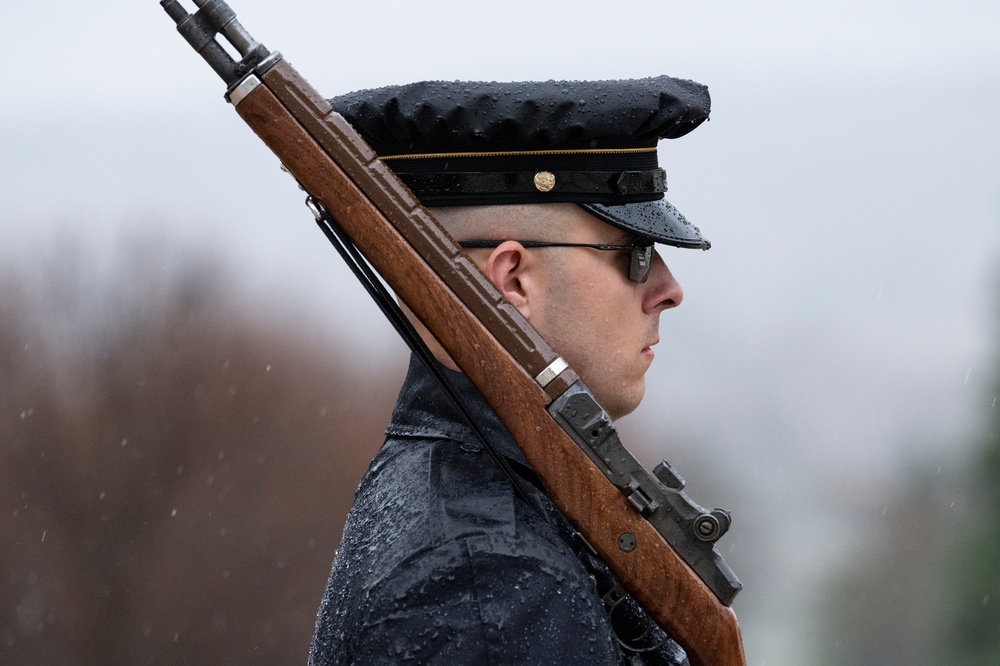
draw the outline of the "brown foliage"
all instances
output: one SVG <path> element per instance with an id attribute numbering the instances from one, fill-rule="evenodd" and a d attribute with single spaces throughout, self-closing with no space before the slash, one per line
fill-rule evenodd
<path id="1" fill-rule="evenodd" d="M 381 439 L 399 377 L 360 381 L 339 359 L 335 345 L 319 333 L 287 329 L 237 308 L 223 285 L 221 271 L 206 260 L 184 259 L 170 278 L 148 268 L 168 260 L 148 244 L 125 269 L 102 283 L 71 253 L 58 253 L 40 287 L 24 277 L 0 276 L 0 622 L 0 654 L 4 663 L 126 664 L 155 662 L 232 664 L 304 662 L 316 610 L 357 480 Z"/>

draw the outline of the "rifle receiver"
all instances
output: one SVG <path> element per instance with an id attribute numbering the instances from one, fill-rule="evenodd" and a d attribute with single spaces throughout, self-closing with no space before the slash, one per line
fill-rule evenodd
<path id="1" fill-rule="evenodd" d="M 707 510 L 695 503 L 683 491 L 685 482 L 666 461 L 661 462 L 650 475 L 624 446 L 609 417 L 579 381 L 549 406 L 548 410 L 553 418 L 588 456 L 596 466 L 692 568 L 723 604 L 729 606 L 743 586 L 714 546 L 715 542 L 729 529 L 731 521 L 728 511 L 719 509 Z M 636 545 L 633 535 L 628 535 L 629 549 L 620 541 L 619 546 L 628 553 Z"/>

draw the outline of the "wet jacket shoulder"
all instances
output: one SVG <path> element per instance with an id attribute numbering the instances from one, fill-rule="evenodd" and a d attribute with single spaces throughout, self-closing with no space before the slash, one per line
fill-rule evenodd
<path id="1" fill-rule="evenodd" d="M 372 462 L 356 494 L 319 613 L 310 656 L 310 664 L 448 663 L 491 664 L 621 664 L 624 659 L 590 571 L 581 561 L 571 527 L 532 483 L 531 473 L 519 449 L 484 401 L 461 374 L 450 374 L 489 439 L 514 468 L 521 486 L 542 498 L 541 511 L 519 498 L 506 476 L 429 373 L 415 361 L 403 387 L 382 449 Z M 687 663 L 673 644 L 668 652 L 678 659 L 652 663 Z"/>

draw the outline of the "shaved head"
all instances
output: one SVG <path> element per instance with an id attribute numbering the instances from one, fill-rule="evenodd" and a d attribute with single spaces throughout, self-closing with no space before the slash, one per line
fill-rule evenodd
<path id="1" fill-rule="evenodd" d="M 577 209 L 576 204 L 530 204 L 442 207 L 430 208 L 432 213 L 451 235 L 457 239 L 503 240 L 510 239 L 556 241 L 565 240 L 572 224 L 573 216 L 565 214 L 567 209 Z"/>

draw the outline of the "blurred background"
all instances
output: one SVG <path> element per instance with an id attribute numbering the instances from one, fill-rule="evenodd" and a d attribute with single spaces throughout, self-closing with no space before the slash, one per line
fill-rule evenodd
<path id="1" fill-rule="evenodd" d="M 746 585 L 737 602 L 749 662 L 755 666 L 1000 663 L 1000 442 L 997 438 L 1000 334 L 1000 4 L 988 0 L 699 3 L 506 2 L 501 5 L 452 1 L 357 3 L 230 0 L 244 26 L 330 96 L 351 90 L 423 79 L 599 79 L 671 74 L 708 83 L 714 99 L 712 121 L 659 149 L 673 201 L 714 242 L 710 252 L 662 251 L 687 293 L 684 306 L 667 314 L 644 406 L 620 425 L 630 447 L 649 466 L 666 457 L 681 471 L 696 502 L 732 509 L 736 524 L 720 548 Z M 156 2 L 42 0 L 5 6 L 0 35 L 8 56 L 0 73 L 0 632 L 0 662 L 13 664 L 304 663 L 316 610 L 356 483 L 377 446 L 404 371 L 407 352 L 316 229 L 294 183 L 222 98 L 223 85 L 178 35 Z"/>

